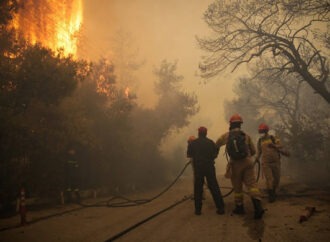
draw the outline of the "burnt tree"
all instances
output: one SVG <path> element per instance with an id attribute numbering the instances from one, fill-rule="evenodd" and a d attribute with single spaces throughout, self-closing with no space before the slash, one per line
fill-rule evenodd
<path id="1" fill-rule="evenodd" d="M 203 58 L 200 67 L 202 77 L 207 78 L 214 77 L 229 66 L 234 70 L 243 63 L 250 63 L 262 57 L 278 60 L 280 64 L 271 67 L 285 73 L 297 73 L 319 94 L 329 103 L 330 99 L 329 86 L 329 65 L 327 55 L 329 38 L 326 29 L 328 29 L 330 5 L 329 1 L 305 0 L 287 1 L 283 0 L 267 1 L 263 0 L 243 1 L 233 1 L 217 0 L 208 7 L 204 15 L 205 22 L 214 33 L 212 37 L 197 38 L 201 48 L 210 54 Z"/>

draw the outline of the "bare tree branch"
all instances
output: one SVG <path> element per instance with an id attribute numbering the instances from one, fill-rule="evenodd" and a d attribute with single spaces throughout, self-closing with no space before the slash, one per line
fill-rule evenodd
<path id="1" fill-rule="evenodd" d="M 236 71 L 238 67 L 243 64 L 252 63 L 257 60 L 264 57 L 282 59 L 285 64 L 282 68 L 283 71 L 298 73 L 314 90 L 330 103 L 329 80 L 329 70 L 327 58 L 315 42 L 319 40 L 312 37 L 309 33 L 314 33 L 318 29 L 313 29 L 316 22 L 327 22 L 330 9 L 328 0 L 326 3 L 319 0 L 291 0 L 297 4 L 297 6 L 286 0 L 263 1 L 255 0 L 247 2 L 241 1 L 239 6 L 235 3 L 229 3 L 222 0 L 216 0 L 210 6 L 204 15 L 205 21 L 216 34 L 216 38 L 197 38 L 200 47 L 212 54 L 208 57 L 203 59 L 202 63 L 200 64 L 201 76 L 207 79 L 215 76 L 232 65 L 232 71 Z"/>

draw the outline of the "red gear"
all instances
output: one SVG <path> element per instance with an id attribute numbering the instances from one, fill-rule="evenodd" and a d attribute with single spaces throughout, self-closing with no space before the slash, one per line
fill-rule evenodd
<path id="1" fill-rule="evenodd" d="M 229 121 L 231 123 L 238 122 L 243 123 L 243 121 L 242 117 L 238 114 L 233 114 L 235 115 L 232 115 Z"/>
<path id="2" fill-rule="evenodd" d="M 258 128 L 259 133 L 265 133 L 269 131 L 269 129 L 268 125 L 264 124 L 266 123 L 261 123 Z"/>

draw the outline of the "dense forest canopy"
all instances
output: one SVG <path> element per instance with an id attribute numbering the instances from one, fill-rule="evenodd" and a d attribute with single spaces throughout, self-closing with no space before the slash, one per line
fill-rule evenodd
<path id="1" fill-rule="evenodd" d="M 64 54 L 63 50 L 50 50 L 37 43 L 32 45 L 17 35 L 9 23 L 18 6 L 15 1 L 1 0 L 0 35 L 0 114 L 0 203 L 3 210 L 15 200 L 20 187 L 24 186 L 30 196 L 58 196 L 60 191 L 66 190 L 67 183 L 67 164 L 69 157 L 69 151 L 74 150 L 78 161 L 79 183 L 80 189 L 106 188 L 110 191 L 119 191 L 123 192 L 150 186 L 160 184 L 173 175 L 166 171 L 166 162 L 159 152 L 159 145 L 170 129 L 184 127 L 188 122 L 188 118 L 198 112 L 196 95 L 183 92 L 180 85 L 183 77 L 176 73 L 176 64 L 163 60 L 155 70 L 155 88 L 160 100 L 154 109 L 147 109 L 137 105 L 137 96 L 129 93 L 125 86 L 134 78 L 132 70 L 138 68 L 139 65 L 124 67 L 118 59 L 118 70 L 116 73 L 116 63 L 105 59 L 92 62 L 74 58 Z"/>

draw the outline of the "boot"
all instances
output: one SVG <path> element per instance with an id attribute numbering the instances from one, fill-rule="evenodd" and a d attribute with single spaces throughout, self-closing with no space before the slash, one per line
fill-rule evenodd
<path id="1" fill-rule="evenodd" d="M 236 205 L 235 209 L 232 211 L 234 214 L 245 214 L 245 211 L 243 203 L 242 205 Z"/>
<path id="2" fill-rule="evenodd" d="M 199 215 L 197 216 L 201 215 L 201 210 L 195 210 L 195 215 Z"/>
<path id="3" fill-rule="evenodd" d="M 254 219 L 261 219 L 265 211 L 262 207 L 261 202 L 259 199 L 252 198 L 252 202 L 254 207 L 255 212 L 254 210 Z"/>
<path id="4" fill-rule="evenodd" d="M 222 207 L 218 207 L 217 211 L 215 212 L 220 215 L 221 215 L 225 214 L 225 210 L 223 205 Z"/>
<path id="5" fill-rule="evenodd" d="M 195 200 L 195 215 L 201 215 L 202 207 L 202 205 L 197 203 L 196 202 Z"/>
<path id="6" fill-rule="evenodd" d="M 276 200 L 275 190 L 273 189 L 269 189 L 268 192 L 269 198 L 268 196 L 268 200 L 271 204 L 272 203 Z"/>

